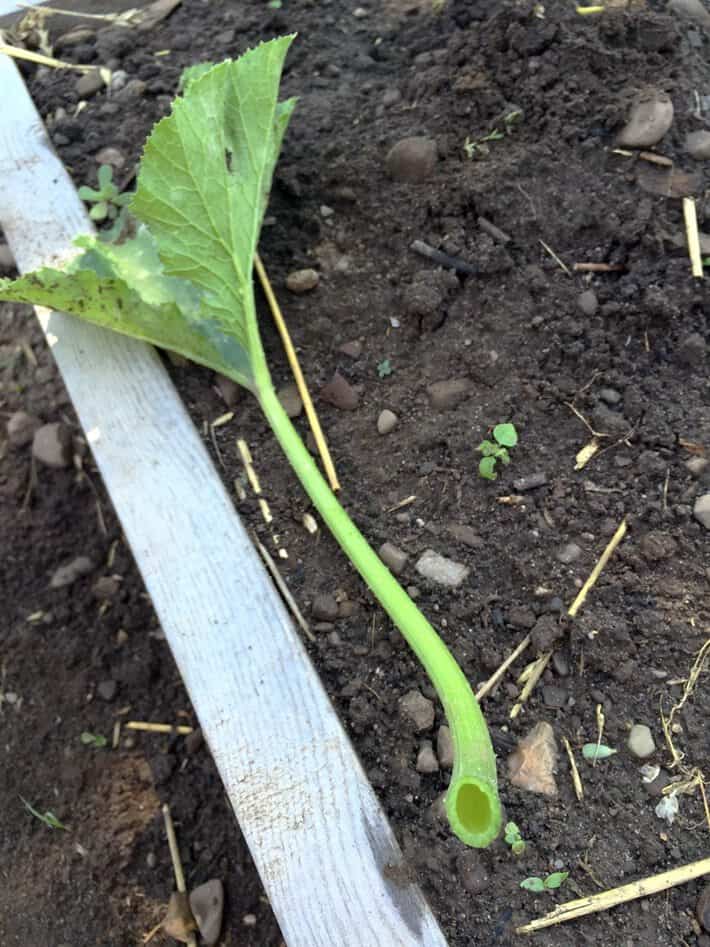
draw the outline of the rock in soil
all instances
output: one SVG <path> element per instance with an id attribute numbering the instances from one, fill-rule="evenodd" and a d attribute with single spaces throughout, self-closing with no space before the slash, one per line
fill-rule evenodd
<path id="1" fill-rule="evenodd" d="M 119 592 L 121 584 L 120 579 L 114 576 L 102 576 L 94 583 L 93 591 L 96 598 L 102 601 L 106 601 L 115 597 Z"/>
<path id="2" fill-rule="evenodd" d="M 430 729 L 433 725 L 435 717 L 435 711 L 434 704 L 414 688 L 399 700 L 399 711 L 414 727 L 414 732 L 419 733 Z"/>
<path id="3" fill-rule="evenodd" d="M 338 351 L 353 359 L 357 359 L 362 355 L 363 347 L 362 343 L 358 340 L 353 340 L 342 344 L 339 348 Z"/>
<path id="4" fill-rule="evenodd" d="M 424 137 L 411 137 L 402 140 L 393 146 L 386 158 L 386 168 L 389 175 L 396 181 L 414 183 L 425 180 L 433 171 L 437 160 L 437 147 L 435 141 Z"/>
<path id="5" fill-rule="evenodd" d="M 704 362 L 707 354 L 708 346 L 706 340 L 702 334 L 696 332 L 688 335 L 680 342 L 676 355 L 679 362 L 691 368 L 696 368 L 701 366 Z"/>
<path id="6" fill-rule="evenodd" d="M 90 558 L 86 556 L 79 556 L 55 570 L 50 581 L 50 588 L 57 589 L 71 585 L 81 577 L 91 572 L 94 568 L 94 564 Z"/>
<path id="7" fill-rule="evenodd" d="M 321 389 L 320 395 L 321 399 L 341 410 L 355 410 L 359 402 L 359 396 L 357 392 L 344 376 L 336 371 L 331 381 Z"/>
<path id="8" fill-rule="evenodd" d="M 293 419 L 299 417 L 303 409 L 303 403 L 297 385 L 294 383 L 282 387 L 277 391 L 277 396 L 282 406 L 289 418 Z"/>
<path id="9" fill-rule="evenodd" d="M 463 564 L 447 558 L 428 548 L 422 555 L 416 563 L 416 568 L 420 575 L 438 584 L 453 588 L 459 587 L 469 575 L 470 569 Z"/>
<path id="10" fill-rule="evenodd" d="M 378 552 L 379 556 L 392 573 L 399 576 L 403 571 L 409 558 L 408 554 L 390 542 L 385 542 L 380 548 Z"/>
<path id="11" fill-rule="evenodd" d="M 317 287 L 319 283 L 319 275 L 317 271 L 311 268 L 307 268 L 290 272 L 286 279 L 286 288 L 295 294 L 303 294 L 311 291 Z"/>
<path id="12" fill-rule="evenodd" d="M 670 0 L 668 7 L 669 10 L 679 16 L 693 21 L 706 28 L 710 28 L 710 14 L 701 1 L 702 0 Z"/>
<path id="13" fill-rule="evenodd" d="M 384 409 L 380 414 L 377 421 L 377 430 L 380 435 L 385 435 L 391 432 L 396 426 L 398 422 L 398 418 L 395 413 L 388 409 Z"/>
<path id="14" fill-rule="evenodd" d="M 61 422 L 54 422 L 40 426 L 34 434 L 32 452 L 35 459 L 49 467 L 58 468 L 65 468 L 71 465 L 72 459 L 72 437 L 69 428 Z"/>
<path id="15" fill-rule="evenodd" d="M 118 691 L 118 685 L 116 681 L 112 679 L 108 679 L 99 683 L 97 687 L 97 695 L 103 700 L 107 702 L 113 701 Z"/>
<path id="16" fill-rule="evenodd" d="M 126 158 L 118 149 L 108 146 L 103 148 L 94 156 L 97 163 L 101 165 L 104 164 L 109 165 L 117 170 L 124 168 Z"/>
<path id="17" fill-rule="evenodd" d="M 701 496 L 696 499 L 693 509 L 693 514 L 695 518 L 701 525 L 710 530 L 710 493 Z"/>
<path id="18" fill-rule="evenodd" d="M 36 430 L 41 426 L 41 422 L 31 415 L 23 411 L 16 411 L 9 418 L 6 425 L 6 429 L 9 442 L 13 447 L 22 447 L 32 442 Z"/>
<path id="19" fill-rule="evenodd" d="M 640 549 L 641 553 L 646 560 L 650 562 L 657 562 L 670 557 L 676 553 L 677 549 L 677 544 L 673 538 L 668 534 L 660 531 L 651 531 L 643 536 L 640 542 Z"/>
<path id="20" fill-rule="evenodd" d="M 556 558 L 562 563 L 567 565 L 572 563 L 580 557 L 582 553 L 582 549 L 575 543 L 569 543 L 561 547 L 556 554 Z"/>
<path id="21" fill-rule="evenodd" d="M 333 622 L 338 618 L 339 610 L 338 604 L 334 596 L 328 593 L 324 593 L 317 596 L 314 600 L 312 606 L 312 614 L 315 619 L 319 621 Z"/>
<path id="22" fill-rule="evenodd" d="M 544 685 L 542 688 L 543 701 L 546 707 L 553 709 L 561 709 L 566 705 L 568 695 L 566 689 L 552 685 Z"/>
<path id="23" fill-rule="evenodd" d="M 596 294 L 593 290 L 587 290 L 579 295 L 577 302 L 580 309 L 584 315 L 591 317 L 596 314 L 598 307 L 598 300 Z"/>
<path id="24" fill-rule="evenodd" d="M 76 92 L 80 99 L 87 99 L 99 92 L 104 86 L 104 82 L 100 75 L 98 70 L 93 70 L 81 76 L 77 81 L 75 86 Z"/>
<path id="25" fill-rule="evenodd" d="M 513 785 L 529 791 L 552 796 L 557 795 L 557 788 L 554 776 L 557 759 L 557 747 L 553 729 L 547 722 L 541 721 L 523 738 L 508 759 L 508 775 Z"/>
<path id="26" fill-rule="evenodd" d="M 692 457 L 685 462 L 686 469 L 690 472 L 693 477 L 698 478 L 704 473 L 710 463 L 710 461 L 704 457 L 698 456 L 696 457 Z"/>
<path id="27" fill-rule="evenodd" d="M 189 904 L 204 942 L 209 947 L 214 947 L 219 940 L 222 923 L 224 900 L 224 893 L 222 881 L 218 879 L 211 879 L 193 890 L 189 897 Z"/>
<path id="28" fill-rule="evenodd" d="M 671 127 L 674 115 L 673 103 L 668 94 L 662 90 L 650 89 L 644 92 L 635 100 L 627 123 L 620 133 L 617 139 L 617 144 L 622 147 L 630 147 L 647 148 L 658 144 Z"/>
<path id="29" fill-rule="evenodd" d="M 450 728 L 445 725 L 441 725 L 438 730 L 436 751 L 440 766 L 444 769 L 452 769 L 454 761 L 454 751 Z"/>
<path id="30" fill-rule="evenodd" d="M 426 389 L 432 406 L 435 410 L 447 410 L 455 407 L 470 396 L 473 386 L 470 380 L 463 378 L 458 378 L 434 383 Z"/>
<path id="31" fill-rule="evenodd" d="M 628 747 L 631 753 L 638 758 L 643 759 L 650 757 L 655 752 L 655 743 L 650 729 L 647 725 L 639 724 L 635 724 L 631 729 L 628 739 Z"/>
<path id="32" fill-rule="evenodd" d="M 685 144 L 686 150 L 691 157 L 697 160 L 706 160 L 710 158 L 710 131 L 702 130 L 688 133 L 686 137 Z"/>
<path id="33" fill-rule="evenodd" d="M 434 752 L 431 741 L 428 740 L 423 742 L 418 753 L 416 764 L 416 771 L 423 774 L 431 774 L 439 771 L 439 763 Z"/>
<path id="34" fill-rule="evenodd" d="M 696 906 L 696 917 L 703 930 L 710 932 L 710 884 L 707 884 L 701 893 Z"/>
<path id="35" fill-rule="evenodd" d="M 465 524 L 453 524 L 449 526 L 448 531 L 453 538 L 470 548 L 481 548 L 485 545 L 485 541 L 477 534 L 473 528 Z"/>

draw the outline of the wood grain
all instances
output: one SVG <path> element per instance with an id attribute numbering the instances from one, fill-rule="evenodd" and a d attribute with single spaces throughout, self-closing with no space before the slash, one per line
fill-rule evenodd
<path id="1" fill-rule="evenodd" d="M 410 880 L 388 823 L 285 610 L 243 528 L 198 435 L 154 350 L 61 314 L 39 312 L 43 327 L 124 529 L 288 945 L 296 947 L 445 947 L 445 940 L 419 889 Z M 22 271 L 66 256 L 73 237 L 91 227 L 64 167 L 53 152 L 24 84 L 11 61 L 0 55 L 0 222 Z"/>

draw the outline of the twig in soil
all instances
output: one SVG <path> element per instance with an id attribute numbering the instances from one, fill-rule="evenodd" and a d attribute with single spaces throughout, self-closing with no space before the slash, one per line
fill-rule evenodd
<path id="1" fill-rule="evenodd" d="M 162 928 L 163 924 L 162 920 L 157 924 L 143 936 L 142 941 L 144 945 L 150 942 Z"/>
<path id="2" fill-rule="evenodd" d="M 222 468 L 225 469 L 225 465 L 216 438 L 215 429 L 222 426 L 232 420 L 234 416 L 234 412 L 228 412 L 220 416 L 210 423 L 209 428 L 210 435 L 214 450 L 217 457 Z"/>
<path id="3" fill-rule="evenodd" d="M 130 721 L 125 724 L 125 728 L 129 730 L 157 733 L 165 733 L 183 735 L 187 735 L 192 733 L 194 728 L 184 725 L 176 725 L 138 721 Z"/>
<path id="4" fill-rule="evenodd" d="M 32 495 L 37 486 L 38 481 L 34 456 L 31 456 L 30 461 L 30 468 L 27 488 L 19 511 L 23 512 L 28 508 L 31 501 Z"/>
<path id="5" fill-rule="evenodd" d="M 597 737 L 596 752 L 591 765 L 595 767 L 598 759 L 599 750 L 601 746 L 605 723 L 605 717 L 602 705 L 598 703 L 596 706 L 596 717 L 598 734 Z"/>
<path id="6" fill-rule="evenodd" d="M 165 803 L 162 808 L 166 831 L 176 884 L 177 890 L 180 894 L 185 894 L 186 890 L 185 879 L 176 838 L 174 827 L 169 805 Z M 194 934 L 190 931 L 187 942 L 190 947 L 197 947 L 197 941 Z"/>
<path id="7" fill-rule="evenodd" d="M 601 5 L 594 5 L 592 6 L 576 6 L 576 12 L 580 15 L 592 15 L 601 14 L 605 12 L 605 6 Z"/>
<path id="8" fill-rule="evenodd" d="M 664 167 L 668 167 L 672 168 L 674 164 L 673 160 L 665 156 L 651 152 L 643 151 L 638 154 L 639 158 L 648 162 Z"/>
<path id="9" fill-rule="evenodd" d="M 299 626 L 310 641 L 314 643 L 316 639 L 280 573 L 273 559 L 267 550 L 259 540 L 255 534 L 253 534 L 253 539 L 258 550 L 278 589 L 292 613 Z"/>
<path id="10" fill-rule="evenodd" d="M 624 272 L 628 268 L 623 264 L 614 264 L 599 262 L 575 262 L 572 269 L 577 272 Z"/>
<path id="11" fill-rule="evenodd" d="M 642 897 L 646 897 L 698 878 L 710 872 L 710 857 L 699 861 L 628 884 L 559 905 L 545 916 L 516 929 L 516 933 L 530 933 L 589 914 L 607 910 L 617 905 Z"/>
<path id="12" fill-rule="evenodd" d="M 130 20 L 141 11 L 135 10 L 128 10 L 119 14 L 105 13 L 107 14 L 98 14 L 86 13 L 50 7 L 42 7 L 42 12 L 46 13 L 78 18 L 100 20 L 116 23 L 118 25 L 130 25 Z M 17 2 L 16 6 L 24 9 L 33 10 L 36 8 L 29 4 Z"/>
<path id="13" fill-rule="evenodd" d="M 601 573 L 614 551 L 625 535 L 627 530 L 626 520 L 623 519 L 588 578 L 583 585 L 568 611 L 569 617 L 575 617 L 580 608 L 584 603 L 589 592 L 598 579 Z"/>
<path id="14" fill-rule="evenodd" d="M 695 278 L 703 278 L 704 274 L 698 229 L 695 202 L 693 198 L 685 197 L 683 200 L 683 209 L 685 226 L 689 255 L 691 263 L 692 275 Z"/>
<path id="15" fill-rule="evenodd" d="M 511 653 L 493 673 L 486 682 L 481 685 L 475 695 L 479 702 L 490 693 L 500 680 L 508 669 L 527 647 L 531 640 L 530 635 L 526 635 Z"/>
<path id="16" fill-rule="evenodd" d="M 576 796 L 579 802 L 583 800 L 584 793 L 583 786 L 570 743 L 567 737 L 563 737 L 563 741 L 570 765 L 572 780 Z"/>
<path id="17" fill-rule="evenodd" d="M 415 502 L 417 498 L 416 495 L 410 495 L 397 503 L 393 506 L 385 510 L 385 513 L 389 513 L 394 512 L 398 510 Z"/>
<path id="18" fill-rule="evenodd" d="M 539 656 L 533 664 L 528 666 L 518 680 L 521 682 L 525 678 L 525 683 L 517 701 L 511 710 L 509 715 L 510 719 L 515 719 L 517 716 L 542 675 L 549 662 L 553 652 L 549 651 Z"/>
<path id="19" fill-rule="evenodd" d="M 572 276 L 572 274 L 568 267 L 552 249 L 552 248 L 541 239 L 539 237 L 539 242 L 546 251 L 567 275 Z"/>
<path id="20" fill-rule="evenodd" d="M 611 436 L 610 434 L 596 431 L 589 422 L 574 405 L 572 402 L 563 402 L 587 428 L 594 438 L 607 438 Z"/>
<path id="21" fill-rule="evenodd" d="M 100 67 L 92 65 L 83 65 L 70 63 L 50 57 L 15 46 L 0 42 L 0 54 L 4 54 L 14 58 L 28 61 L 49 67 L 59 69 L 67 69 L 79 71 L 83 73 L 88 73 L 94 71 Z M 0 39 L 2 36 L 2 31 L 0 31 Z"/>
<path id="22" fill-rule="evenodd" d="M 258 499 L 258 503 L 264 520 L 267 525 L 271 523 L 273 519 L 268 503 L 263 497 L 260 483 L 253 465 L 252 457 L 247 444 L 242 438 L 237 440 L 237 446 L 250 484 Z"/>
<path id="23" fill-rule="evenodd" d="M 506 244 L 512 240 L 511 236 L 499 228 L 485 217 L 479 216 L 477 221 L 480 228 L 482 230 L 489 234 L 493 239 L 501 243 Z"/>
<path id="24" fill-rule="evenodd" d="M 300 366 L 286 323 L 262 262 L 257 252 L 254 258 L 254 265 L 281 339 L 295 381 L 329 482 L 333 491 L 337 492 L 340 487 L 332 458 Z"/>
<path id="25" fill-rule="evenodd" d="M 668 493 L 670 478 L 670 468 L 668 468 L 665 475 L 662 497 L 662 508 L 665 515 L 667 509 L 667 505 Z"/>
<path id="26" fill-rule="evenodd" d="M 452 257 L 445 253 L 434 248 L 420 240 L 415 240 L 411 245 L 410 249 L 422 256 L 423 256 L 444 267 L 469 275 L 477 275 L 478 268 L 458 258 Z"/>

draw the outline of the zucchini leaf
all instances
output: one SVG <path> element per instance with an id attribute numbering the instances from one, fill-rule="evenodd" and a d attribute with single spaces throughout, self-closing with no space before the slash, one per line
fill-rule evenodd
<path id="1" fill-rule="evenodd" d="M 14 280 L 0 280 L 0 298 L 41 305 L 71 313 L 99 325 L 167 348 L 228 375 L 246 387 L 255 388 L 260 367 L 268 378 L 258 333 L 252 283 L 252 267 L 278 154 L 295 101 L 277 102 L 283 61 L 293 37 L 287 36 L 258 46 L 235 61 L 218 64 L 190 82 L 184 97 L 175 100 L 171 115 L 160 121 L 147 141 L 130 210 L 143 224 L 135 237 L 120 244 L 108 244 L 95 237 L 81 237 L 75 242 L 85 251 L 62 270 L 44 268 Z"/>

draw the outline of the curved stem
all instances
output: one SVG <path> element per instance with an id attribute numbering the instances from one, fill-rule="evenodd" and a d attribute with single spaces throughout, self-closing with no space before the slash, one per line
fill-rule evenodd
<path id="1" fill-rule="evenodd" d="M 451 729 L 454 752 L 454 767 L 445 805 L 450 824 L 455 834 L 465 843 L 475 847 L 486 847 L 499 834 L 501 811 L 498 797 L 495 758 L 485 720 L 465 676 L 438 634 L 366 541 L 328 486 L 282 407 L 270 382 L 260 378 L 256 396 L 282 448 L 303 486 L 328 527 L 349 559 L 402 633 L 424 667 L 438 693 Z"/>

